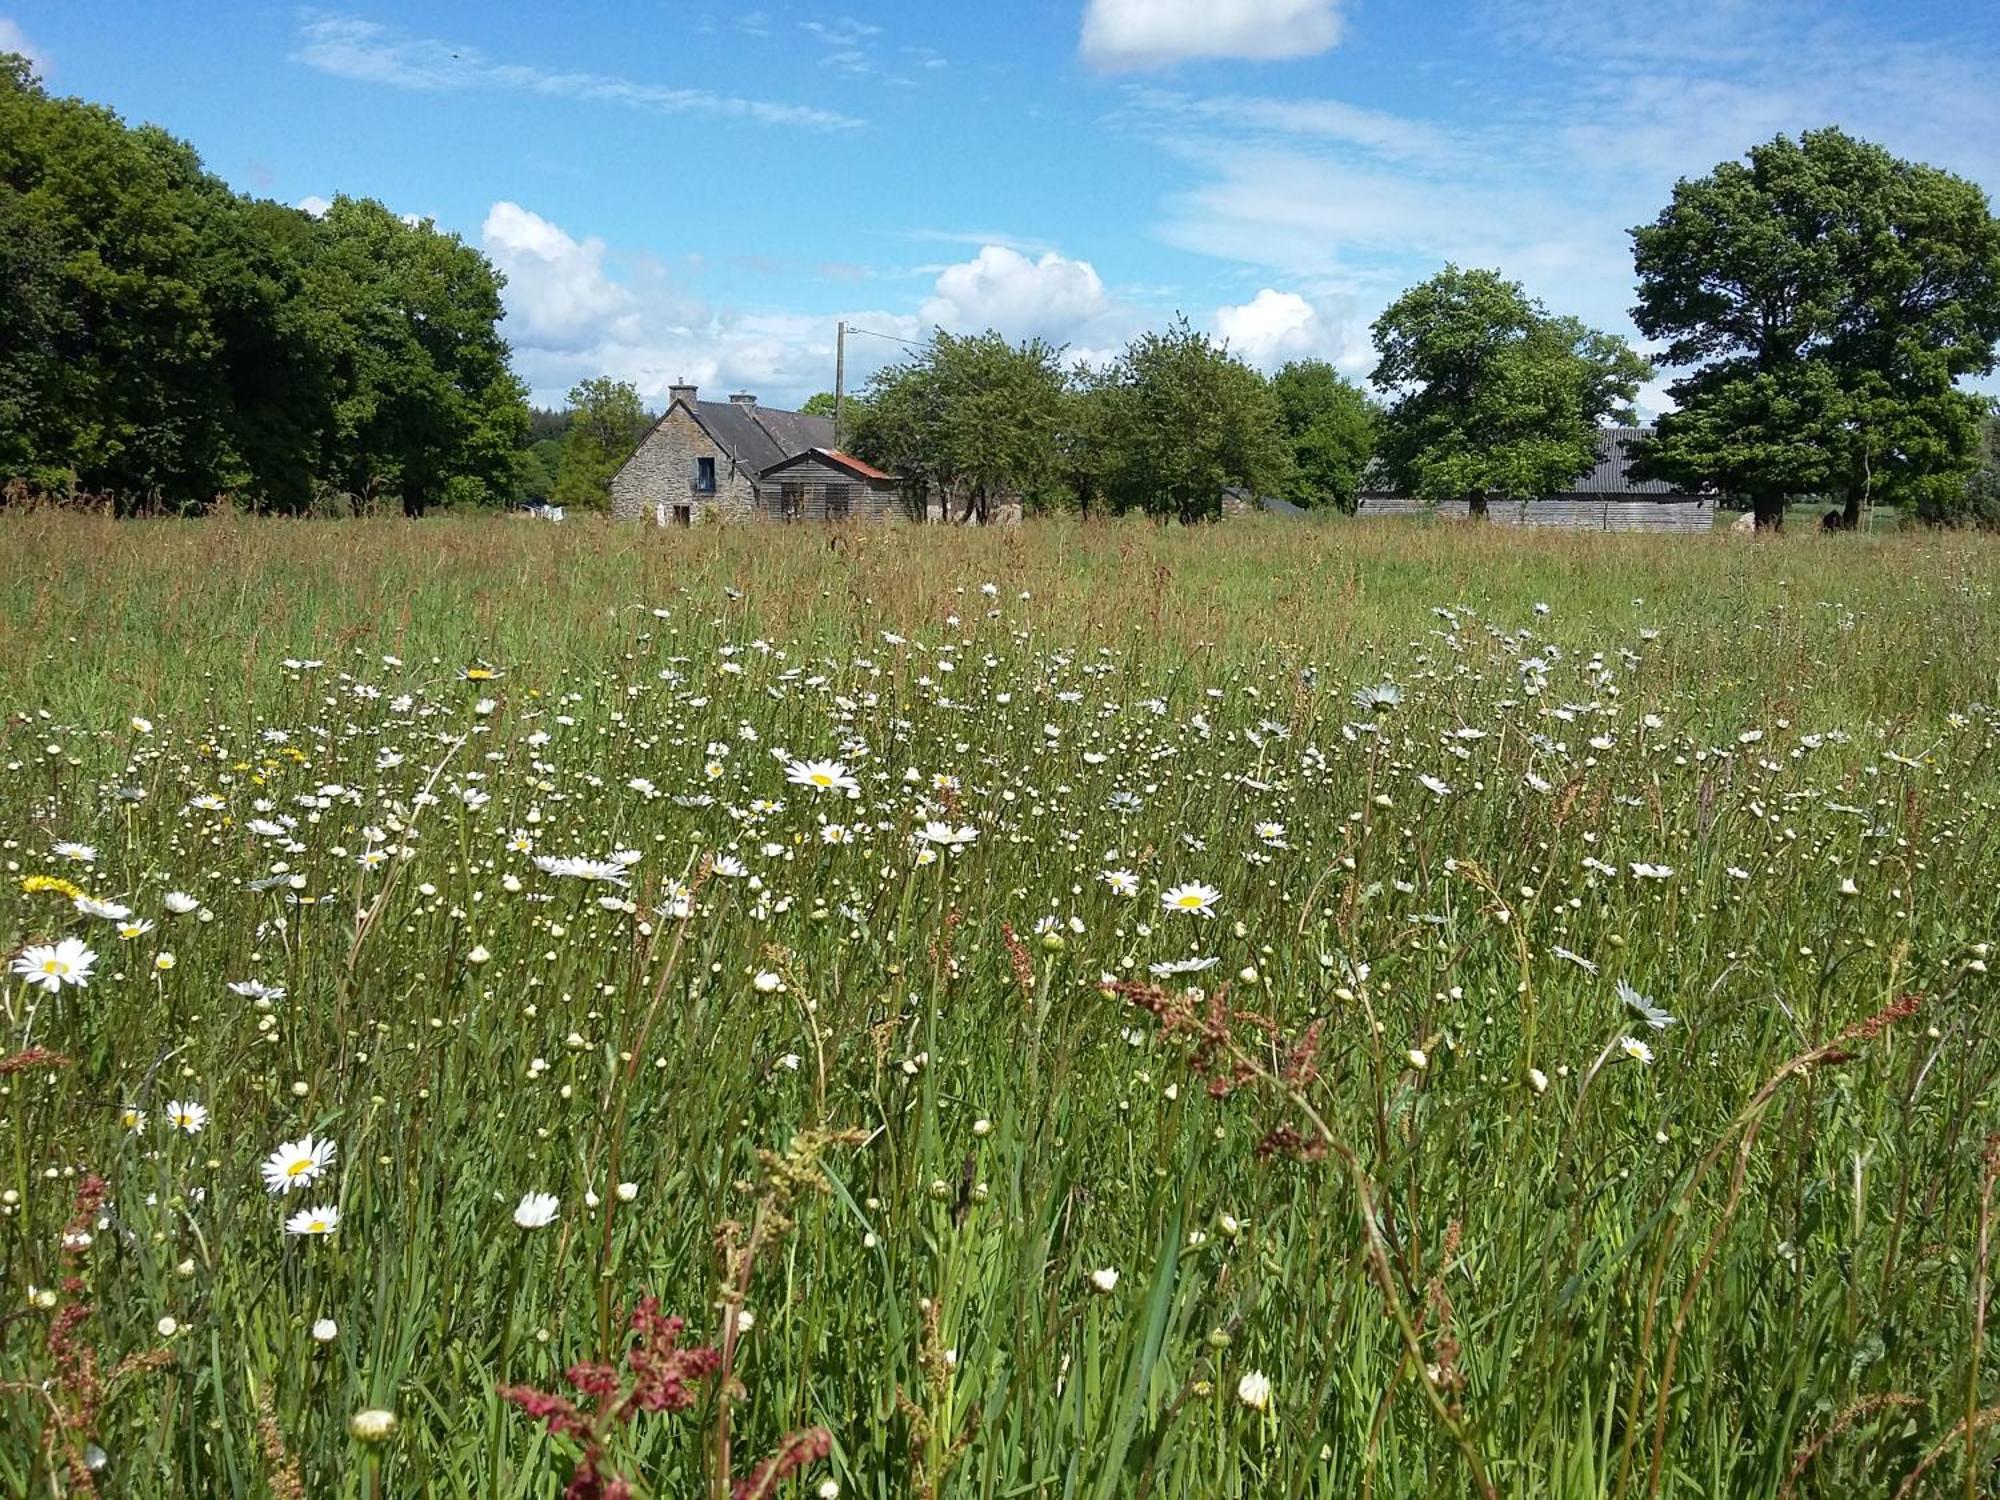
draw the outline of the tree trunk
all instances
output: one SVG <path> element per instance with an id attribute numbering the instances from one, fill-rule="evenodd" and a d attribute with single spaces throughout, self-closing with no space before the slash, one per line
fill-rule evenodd
<path id="1" fill-rule="evenodd" d="M 1753 512 L 1755 519 L 1755 528 L 1759 531 L 1777 531 L 1782 529 L 1785 509 L 1785 498 L 1783 494 L 1759 493 L 1752 496 Z"/>
<path id="2" fill-rule="evenodd" d="M 1482 492 L 1468 496 L 1469 517 L 1483 522 L 1488 519 L 1488 505 L 1487 496 Z"/>
<path id="3" fill-rule="evenodd" d="M 1859 530 L 1864 494 L 1860 487 L 1852 487 L 1847 494 L 1841 518 L 1840 529 L 1848 531 L 1855 531 Z"/>

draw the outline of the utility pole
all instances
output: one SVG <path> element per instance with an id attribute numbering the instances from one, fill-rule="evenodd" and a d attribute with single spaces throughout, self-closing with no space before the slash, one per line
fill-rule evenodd
<path id="1" fill-rule="evenodd" d="M 843 320 L 837 324 L 836 371 L 833 424 L 833 444 L 836 449 L 840 448 L 844 398 L 844 345 L 847 326 Z"/>

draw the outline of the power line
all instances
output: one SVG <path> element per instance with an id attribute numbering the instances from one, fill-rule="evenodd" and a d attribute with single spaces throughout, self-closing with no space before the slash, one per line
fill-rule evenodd
<path id="1" fill-rule="evenodd" d="M 860 328 L 856 325 L 849 324 L 845 326 L 847 333 L 859 333 L 913 347 L 924 347 L 925 341 L 908 339 L 903 337 Z"/>

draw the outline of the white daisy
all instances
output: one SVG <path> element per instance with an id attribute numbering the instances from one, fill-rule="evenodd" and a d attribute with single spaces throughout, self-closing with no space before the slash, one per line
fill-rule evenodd
<path id="1" fill-rule="evenodd" d="M 792 762 L 786 767 L 787 780 L 792 784 L 824 791 L 847 792 L 859 792 L 859 783 L 842 762 L 834 760 L 801 760 Z"/>
<path id="2" fill-rule="evenodd" d="M 329 1140 L 316 1140 L 309 1134 L 293 1142 L 282 1143 L 264 1162 L 261 1169 L 266 1187 L 273 1195 L 288 1194 L 295 1189 L 310 1185 L 326 1172 L 336 1155 L 336 1145 Z"/>
<path id="3" fill-rule="evenodd" d="M 209 1111 L 201 1103 L 190 1101 L 172 1101 L 166 1107 L 166 1119 L 175 1127 L 191 1135 L 199 1133 L 209 1121 Z"/>
<path id="4" fill-rule="evenodd" d="M 1161 894 L 1162 909 L 1170 913 L 1180 912 L 1208 918 L 1213 916 L 1221 894 L 1219 890 L 1202 882 L 1189 882 L 1169 888 Z"/>
<path id="5" fill-rule="evenodd" d="M 544 1227 L 555 1220 L 558 1210 L 558 1199 L 552 1194 L 531 1191 L 525 1194 L 515 1208 L 513 1214 L 514 1223 L 523 1229 L 532 1229 Z"/>
<path id="6" fill-rule="evenodd" d="M 340 1215 L 337 1206 L 320 1206 L 300 1211 L 288 1218 L 285 1224 L 286 1233 L 297 1236 L 330 1236 L 337 1228 Z"/>
<path id="7" fill-rule="evenodd" d="M 80 988 L 87 987 L 96 955 L 75 937 L 67 937 L 52 945 L 34 945 L 27 947 L 12 961 L 11 970 L 14 975 L 51 993 L 56 993 L 65 985 Z"/>

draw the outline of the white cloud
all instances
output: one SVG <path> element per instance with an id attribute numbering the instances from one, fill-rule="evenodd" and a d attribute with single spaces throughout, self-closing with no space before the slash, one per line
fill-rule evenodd
<path id="1" fill-rule="evenodd" d="M 926 326 L 908 312 L 860 308 L 825 315 L 715 307 L 676 284 L 657 260 L 641 255 L 618 257 L 597 237 L 579 237 L 529 208 L 505 200 L 492 204 L 482 226 L 481 245 L 509 280 L 502 294 L 509 315 L 501 328 L 513 347 L 513 362 L 538 403 L 559 405 L 571 385 L 599 374 L 633 382 L 651 406 L 663 405 L 668 386 L 686 379 L 710 396 L 748 389 L 770 404 L 788 407 L 833 384 L 835 327 L 840 319 L 898 337 L 920 338 Z M 850 339 L 846 371 L 852 388 L 902 351 L 891 341 Z"/>
<path id="2" fill-rule="evenodd" d="M 323 217 L 332 206 L 330 200 L 318 194 L 309 194 L 298 201 L 294 206 L 298 209 L 315 218 Z"/>
<path id="3" fill-rule="evenodd" d="M 606 244 L 596 236 L 579 241 L 553 223 L 511 201 L 494 202 L 481 227 L 484 249 L 507 278 L 507 304 L 527 335 L 540 347 L 559 349 L 585 347 L 611 333 L 630 307 L 631 295 L 609 278 L 604 267 Z"/>
<path id="4" fill-rule="evenodd" d="M 294 59 L 318 71 L 347 80 L 421 91 L 492 89 L 591 103 L 611 104 L 662 114 L 697 114 L 767 124 L 832 129 L 855 127 L 862 122 L 833 110 L 729 96 L 712 90 L 645 83 L 610 75 L 554 71 L 490 60 L 473 47 L 438 39 L 405 37 L 378 23 L 350 17 L 324 16 L 306 20 Z"/>
<path id="5" fill-rule="evenodd" d="M 19 24 L 8 17 L 0 16 L 0 53 L 13 53 L 25 56 L 38 75 L 47 74 L 51 60 L 27 36 Z"/>
<path id="6" fill-rule="evenodd" d="M 1149 69 L 1200 58 L 1275 60 L 1316 55 L 1336 45 L 1343 31 L 1339 0 L 1087 0 L 1082 26 L 1081 52 L 1085 62 L 1107 70 Z"/>
<path id="7" fill-rule="evenodd" d="M 935 294 L 922 305 L 924 320 L 953 332 L 979 332 L 991 327 L 1014 339 L 1040 337 L 1063 343 L 1071 342 L 1114 309 L 1100 276 L 1089 262 L 1067 258 L 1051 250 L 1034 260 L 1007 246 L 986 244 L 971 261 L 946 267 L 936 281 Z"/>
<path id="8" fill-rule="evenodd" d="M 1318 357 L 1328 352 L 1328 327 L 1322 323 L 1313 304 L 1296 292 L 1281 292 L 1268 287 L 1260 290 L 1249 303 L 1218 308 L 1211 320 L 1215 334 L 1229 345 L 1232 352 L 1256 368 L 1272 370 L 1290 359 Z"/>

